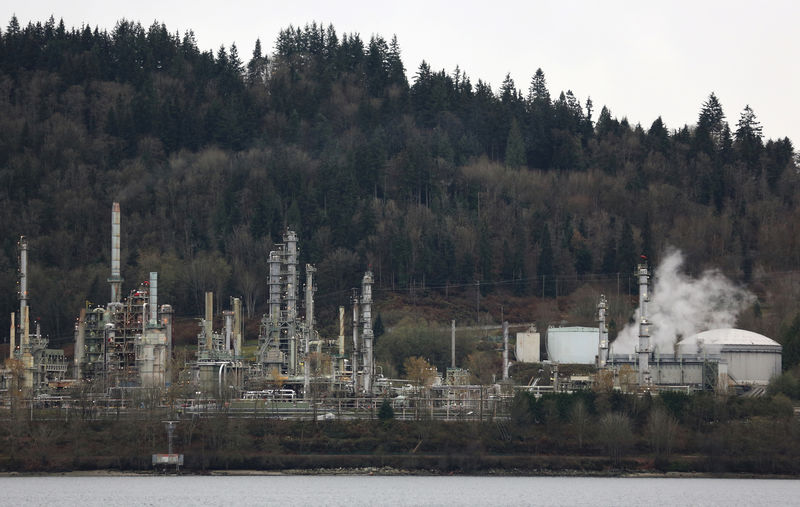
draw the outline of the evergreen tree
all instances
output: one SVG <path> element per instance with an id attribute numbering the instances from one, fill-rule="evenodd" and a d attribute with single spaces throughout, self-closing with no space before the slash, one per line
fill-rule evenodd
<path id="1" fill-rule="evenodd" d="M 388 73 L 388 79 L 390 83 L 403 86 L 404 88 L 408 87 L 405 71 L 405 68 L 401 58 L 401 52 L 396 34 L 394 35 L 390 42 L 388 51 L 386 55 L 386 61 Z"/>
<path id="2" fill-rule="evenodd" d="M 610 219 L 608 228 L 609 232 L 608 238 L 604 249 L 603 250 L 603 257 L 601 270 L 605 274 L 619 273 L 618 266 L 617 248 L 618 244 L 616 237 L 615 226 L 616 222 L 613 216 Z"/>
<path id="3" fill-rule="evenodd" d="M 262 49 L 260 39 L 257 38 L 251 59 L 247 65 L 246 78 L 249 85 L 254 85 L 256 84 L 265 85 L 267 80 L 268 72 L 267 68 L 268 61 L 266 57 L 262 55 Z"/>
<path id="4" fill-rule="evenodd" d="M 383 325 L 382 317 L 380 313 L 378 313 L 373 328 L 374 337 L 377 343 L 377 339 L 381 337 L 385 332 L 384 323 Z"/>
<path id="5" fill-rule="evenodd" d="M 668 151 L 670 145 L 669 142 L 669 134 L 660 115 L 651 125 L 647 133 L 647 142 L 649 147 L 654 150 L 664 153 Z"/>
<path id="6" fill-rule="evenodd" d="M 585 242 L 581 242 L 575 251 L 575 271 L 580 275 L 592 272 L 592 264 L 593 260 L 591 251 L 589 247 Z"/>
<path id="7" fill-rule="evenodd" d="M 714 154 L 721 149 L 725 141 L 724 134 L 726 125 L 724 112 L 720 103 L 716 95 L 712 92 L 706 102 L 704 102 L 699 115 L 695 136 L 695 143 L 698 150 L 703 151 L 710 155 Z"/>
<path id="8" fill-rule="evenodd" d="M 509 73 L 507 73 L 502 84 L 501 83 L 500 94 L 501 102 L 504 104 L 509 104 L 515 101 L 517 97 L 517 93 L 516 91 L 515 84 Z"/>
<path id="9" fill-rule="evenodd" d="M 552 153 L 551 138 L 552 114 L 551 100 L 544 73 L 539 67 L 533 77 L 529 89 L 527 105 L 530 112 L 527 128 L 527 144 L 529 148 L 527 162 L 533 167 L 545 169 L 551 166 Z"/>
<path id="10" fill-rule="evenodd" d="M 529 103 L 533 106 L 534 105 L 540 107 L 548 107 L 551 101 L 549 92 L 547 88 L 545 76 L 541 68 L 538 68 L 533 76 L 529 90 L 528 99 Z"/>
<path id="11" fill-rule="evenodd" d="M 632 228 L 627 219 L 623 224 L 621 231 L 617 256 L 618 268 L 618 272 L 623 273 L 632 273 L 636 266 L 638 257 L 634 241 Z"/>
<path id="12" fill-rule="evenodd" d="M 647 258 L 651 264 L 655 265 L 657 262 L 653 248 L 653 240 L 652 235 L 650 213 L 646 214 L 644 223 L 642 227 L 642 243 L 641 254 Z"/>
<path id="13" fill-rule="evenodd" d="M 781 337 L 781 344 L 783 345 L 782 362 L 782 367 L 785 371 L 791 369 L 800 364 L 800 313 L 798 313 L 787 327 L 782 330 Z"/>
<path id="14" fill-rule="evenodd" d="M 505 158 L 506 166 L 516 169 L 526 166 L 526 151 L 524 141 L 518 123 L 516 119 L 512 119 L 511 126 L 506 145 L 506 153 Z"/>
<path id="15" fill-rule="evenodd" d="M 379 420 L 386 421 L 390 420 L 394 418 L 394 410 L 391 403 L 388 399 L 384 399 L 379 409 L 378 416 Z"/>
<path id="16" fill-rule="evenodd" d="M 755 171 L 763 150 L 762 137 L 762 128 L 750 106 L 746 105 L 740 116 L 735 134 L 735 143 L 737 149 L 751 171 Z"/>

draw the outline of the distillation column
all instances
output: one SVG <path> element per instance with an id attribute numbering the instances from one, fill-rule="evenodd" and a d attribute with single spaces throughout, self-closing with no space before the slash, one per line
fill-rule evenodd
<path id="1" fill-rule="evenodd" d="M 230 310 L 223 311 L 224 323 L 224 351 L 231 351 L 231 344 L 233 340 L 234 334 L 234 311 Z"/>
<path id="2" fill-rule="evenodd" d="M 364 374 L 363 386 L 366 396 L 372 396 L 374 374 L 373 353 L 373 340 L 372 319 L 371 315 L 372 295 L 373 275 L 371 271 L 366 271 L 362 280 L 361 311 L 361 317 L 363 328 L 362 334 L 363 348 L 363 366 Z"/>
<path id="3" fill-rule="evenodd" d="M 597 362 L 597 368 L 604 368 L 607 362 L 609 345 L 608 342 L 608 330 L 606 322 L 607 302 L 606 297 L 601 293 L 600 300 L 597 306 L 599 327 L 599 344 Z"/>
<path id="4" fill-rule="evenodd" d="M 234 316 L 234 357 L 241 357 L 242 351 L 242 319 L 241 298 L 233 298 Z"/>
<path id="5" fill-rule="evenodd" d="M 75 345 L 74 356 L 74 366 L 73 371 L 75 376 L 75 380 L 82 380 L 82 364 L 84 360 L 85 340 L 86 314 L 86 308 L 84 307 L 80 309 L 78 327 Z"/>
<path id="6" fill-rule="evenodd" d="M 270 251 L 268 260 L 269 266 L 268 292 L 269 294 L 269 320 L 275 325 L 278 321 L 280 316 L 281 304 L 281 260 L 278 251 Z"/>
<path id="7" fill-rule="evenodd" d="M 506 381 L 509 379 L 509 338 L 508 321 L 504 321 L 503 324 L 503 380 Z"/>
<path id="8" fill-rule="evenodd" d="M 314 290 L 313 279 L 313 275 L 316 270 L 312 265 L 306 263 L 306 282 L 305 301 L 306 335 L 304 341 L 304 358 L 303 362 L 304 366 L 303 370 L 304 376 L 304 392 L 307 397 L 310 393 L 310 366 L 309 362 L 310 348 L 310 343 L 314 335 L 314 305 L 313 296 Z"/>
<path id="9" fill-rule="evenodd" d="M 30 339 L 30 324 L 28 300 L 29 296 L 27 279 L 28 273 L 28 245 L 26 237 L 22 236 L 19 241 L 20 257 L 20 275 L 19 284 L 20 290 L 19 294 L 20 300 L 20 356 L 24 370 L 24 386 L 28 388 L 33 388 L 34 384 L 34 361 Z"/>
<path id="10" fill-rule="evenodd" d="M 344 375 L 345 369 L 345 340 L 344 331 L 345 327 L 344 322 L 344 314 L 345 310 L 344 306 L 339 306 L 339 329 L 338 344 L 339 366 L 339 374 L 340 376 Z"/>
<path id="11" fill-rule="evenodd" d="M 19 264 L 20 268 L 19 275 L 19 297 L 20 305 L 19 316 L 20 320 L 19 324 L 20 328 L 20 352 L 22 354 L 29 344 L 29 334 L 27 314 L 28 301 L 29 297 L 27 281 L 28 247 L 27 239 L 23 235 L 19 241 Z"/>
<path id="12" fill-rule="evenodd" d="M 297 237 L 295 231 L 288 231 L 284 236 L 286 248 L 285 254 L 286 258 L 286 314 L 288 326 L 287 330 L 289 341 L 289 370 L 290 374 L 296 375 L 298 363 L 298 341 L 297 310 L 298 288 L 298 277 L 297 268 L 298 264 L 297 255 Z"/>
<path id="13" fill-rule="evenodd" d="M 649 302 L 649 272 L 646 260 L 637 266 L 637 272 L 639 287 L 639 303 L 640 315 L 639 336 L 638 359 L 638 382 L 641 387 L 650 384 L 649 359 L 650 351 L 650 323 L 648 319 L 647 303 Z"/>
<path id="14" fill-rule="evenodd" d="M 213 292 L 205 292 L 205 309 L 204 332 L 206 341 L 205 345 L 207 350 L 210 351 L 213 349 Z"/>
<path id="15" fill-rule="evenodd" d="M 10 315 L 10 340 L 9 355 L 9 359 L 14 359 L 15 345 L 15 331 L 16 333 L 15 315 L 13 311 Z"/>
<path id="16" fill-rule="evenodd" d="M 358 324 L 359 320 L 359 301 L 357 289 L 353 289 L 352 304 L 353 302 L 353 318 L 352 322 L 353 334 L 353 345 L 352 368 L 352 373 L 354 393 L 357 397 L 359 393 L 359 378 L 360 352 L 361 352 L 359 344 L 359 328 Z"/>
<path id="17" fill-rule="evenodd" d="M 286 280 L 286 300 L 287 320 L 292 321 L 297 317 L 298 279 L 297 268 L 298 264 L 297 237 L 295 231 L 288 231 L 284 237 L 284 241 L 286 245 L 286 267 L 287 271 Z"/>
<path id="18" fill-rule="evenodd" d="M 150 272 L 149 277 L 149 301 L 148 305 L 149 311 L 149 327 L 156 327 L 159 325 L 158 312 L 158 291 L 157 287 L 158 283 L 158 272 Z"/>
<path id="19" fill-rule="evenodd" d="M 306 323 L 309 334 L 309 339 L 312 337 L 314 328 L 314 297 L 313 295 L 316 290 L 313 283 L 313 277 L 316 270 L 312 265 L 306 263 L 306 280 L 305 303 L 305 313 Z"/>
<path id="20" fill-rule="evenodd" d="M 160 310 L 161 316 L 161 324 L 164 328 L 166 343 L 166 357 L 167 361 L 166 370 L 167 368 L 166 378 L 171 378 L 172 354 L 173 347 L 172 330 L 173 313 L 172 306 L 167 304 L 161 306 Z"/>
<path id="21" fill-rule="evenodd" d="M 120 206 L 118 202 L 114 202 L 112 206 L 112 238 L 111 261 L 111 275 L 108 281 L 111 286 L 111 303 L 119 303 L 121 300 L 121 289 L 123 280 L 121 276 L 120 263 L 120 223 L 121 219 Z"/>

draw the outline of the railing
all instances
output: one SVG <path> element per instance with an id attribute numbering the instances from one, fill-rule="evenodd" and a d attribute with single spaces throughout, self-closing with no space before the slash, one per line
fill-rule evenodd
<path id="1" fill-rule="evenodd" d="M 336 420 L 364 420 L 377 419 L 384 398 L 344 398 L 321 400 L 282 401 L 278 400 L 193 400 L 189 402 L 176 400 L 172 403 L 137 405 L 133 400 L 104 398 L 75 400 L 67 397 L 54 397 L 42 399 L 16 400 L 14 404 L 0 407 L 0 420 L 24 413 L 27 420 L 75 420 L 144 419 L 156 416 L 174 418 L 211 418 L 216 417 Z M 454 400 L 450 398 L 409 398 L 393 401 L 394 420 L 488 421 L 508 418 L 511 397 L 506 396 L 481 399 Z"/>

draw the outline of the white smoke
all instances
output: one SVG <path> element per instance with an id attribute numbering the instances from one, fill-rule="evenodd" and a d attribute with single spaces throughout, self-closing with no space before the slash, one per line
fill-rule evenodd
<path id="1" fill-rule="evenodd" d="M 735 285 L 716 269 L 705 271 L 700 278 L 694 279 L 680 271 L 684 261 L 682 253 L 675 249 L 670 249 L 661 263 L 655 270 L 655 276 L 651 282 L 650 301 L 647 306 L 648 312 L 648 319 L 651 323 L 651 349 L 656 350 L 661 354 L 672 354 L 677 341 L 703 331 L 712 329 L 733 327 L 740 312 L 754 301 L 754 296 L 745 289 Z M 640 313 L 638 307 L 634 316 L 635 323 L 626 325 L 612 345 L 614 354 L 633 354 L 638 343 Z"/>

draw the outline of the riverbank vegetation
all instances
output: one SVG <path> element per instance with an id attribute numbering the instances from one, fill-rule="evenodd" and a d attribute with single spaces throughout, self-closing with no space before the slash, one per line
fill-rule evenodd
<path id="1" fill-rule="evenodd" d="M 662 393 L 656 397 L 583 392 L 535 397 L 521 392 L 511 402 L 510 417 L 446 421 L 424 419 L 401 421 L 385 414 L 370 420 L 285 420 L 265 417 L 239 418 L 223 411 L 196 416 L 184 416 L 175 427 L 175 451 L 184 454 L 187 472 L 240 469 L 265 470 L 382 467 L 429 473 L 555 473 L 565 470 L 586 473 L 609 473 L 613 471 L 778 474 L 799 475 L 800 424 L 788 399 L 780 395 L 769 398 L 720 397 L 712 394 Z M 113 469 L 123 471 L 150 471 L 152 453 L 166 452 L 167 444 L 162 415 L 142 410 L 103 420 L 83 420 L 76 414 L 61 413 L 61 419 L 40 419 L 46 414 L 38 413 L 32 422 L 25 411 L 0 422 L 0 471 L 53 472 L 75 470 Z"/>

